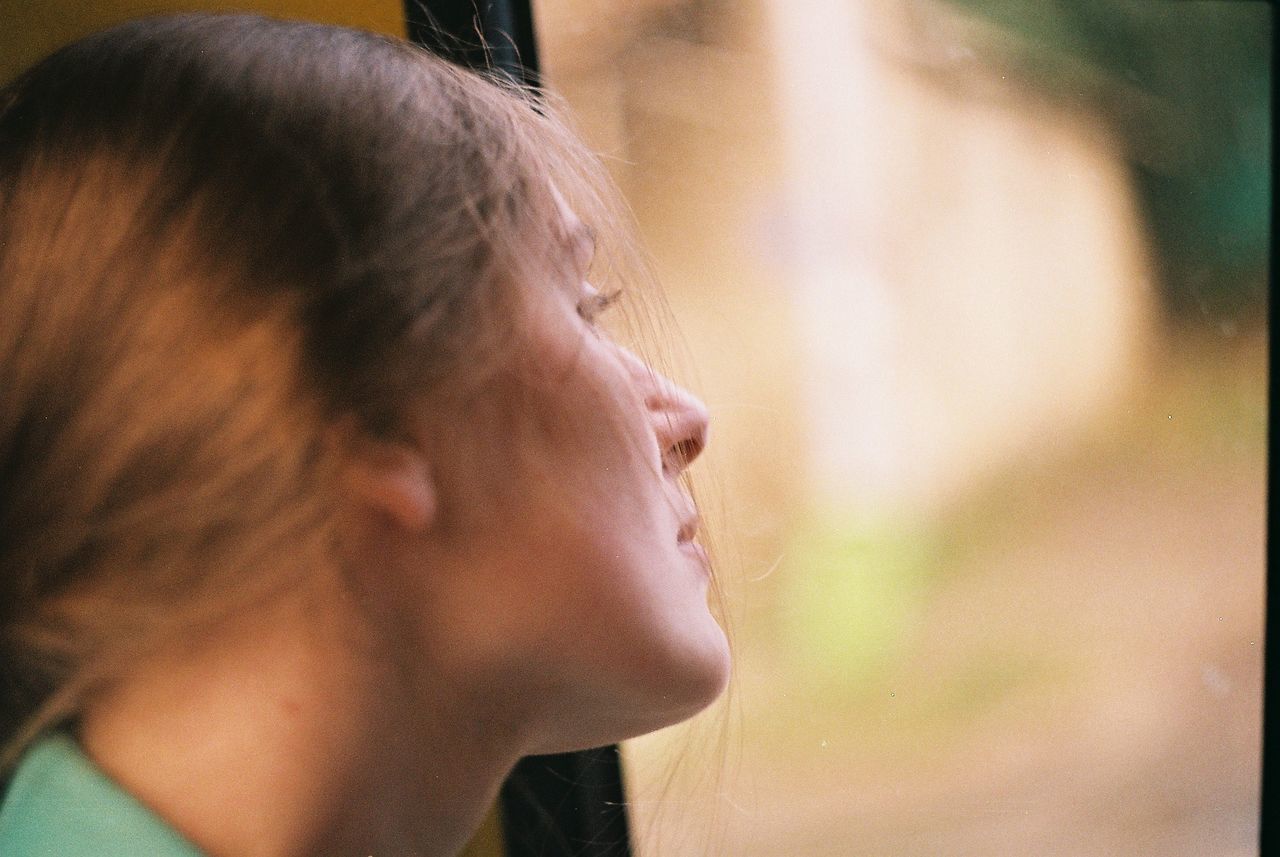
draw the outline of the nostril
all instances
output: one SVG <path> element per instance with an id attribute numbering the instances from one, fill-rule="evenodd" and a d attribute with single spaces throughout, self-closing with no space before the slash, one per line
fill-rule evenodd
<path id="1" fill-rule="evenodd" d="M 679 474 L 700 455 L 705 448 L 708 440 L 709 418 L 706 407 L 692 394 L 671 382 L 661 379 L 662 383 L 645 397 L 645 404 L 656 419 L 655 430 L 661 452 L 662 466 L 667 473 Z"/>
<path id="2" fill-rule="evenodd" d="M 672 444 L 668 449 L 664 459 L 665 470 L 672 473 L 679 473 L 689 466 L 702 452 L 706 444 L 706 431 L 697 431 Z"/>
<path id="3" fill-rule="evenodd" d="M 678 466 L 682 468 L 687 466 L 702 452 L 703 444 L 699 439 L 691 438 L 682 441 L 676 444 L 673 449 Z"/>

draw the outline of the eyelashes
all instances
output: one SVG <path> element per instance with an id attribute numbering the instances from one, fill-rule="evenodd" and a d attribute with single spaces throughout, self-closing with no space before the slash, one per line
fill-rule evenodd
<path id="1" fill-rule="evenodd" d="M 616 289 L 606 292 L 599 292 L 593 291 L 578 303 L 578 312 L 581 317 L 590 324 L 594 324 L 601 315 L 620 299 L 623 293 L 623 289 Z"/>

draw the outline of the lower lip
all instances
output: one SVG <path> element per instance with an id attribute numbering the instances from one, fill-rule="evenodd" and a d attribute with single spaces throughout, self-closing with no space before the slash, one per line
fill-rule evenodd
<path id="1" fill-rule="evenodd" d="M 703 573 L 709 576 L 710 572 L 710 565 L 708 556 L 704 548 L 700 545 L 691 541 L 679 542 L 679 548 L 683 553 L 696 561 L 702 569 Z"/>

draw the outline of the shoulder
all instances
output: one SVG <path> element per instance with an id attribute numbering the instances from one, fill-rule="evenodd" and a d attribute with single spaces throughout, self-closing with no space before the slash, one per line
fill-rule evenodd
<path id="1" fill-rule="evenodd" d="M 42 857 L 54 854 L 64 857 L 122 857 L 146 853 L 155 857 L 202 857 L 198 850 L 109 778 L 81 750 L 74 740 L 64 733 L 53 733 L 39 740 L 26 752 L 16 769 L 0 808 L 0 853 L 8 857 Z"/>

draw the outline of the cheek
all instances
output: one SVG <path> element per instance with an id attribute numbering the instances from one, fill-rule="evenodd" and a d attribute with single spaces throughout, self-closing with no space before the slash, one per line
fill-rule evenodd
<path id="1" fill-rule="evenodd" d="M 646 415 L 643 399 L 622 368 L 600 351 L 600 344 L 586 346 L 575 367 L 565 375 L 543 379 L 528 399 L 529 430 L 525 435 L 529 448 L 541 460 L 558 469 L 567 486 L 592 495 L 615 491 L 625 493 L 648 481 L 658 484 L 662 474 L 657 442 Z M 548 478 L 557 479 L 557 473 L 547 473 Z"/>

